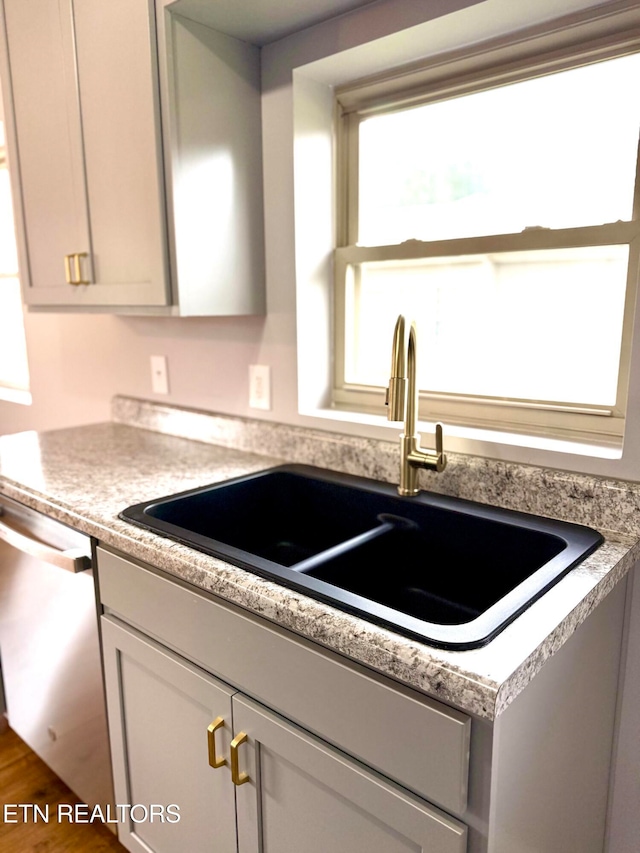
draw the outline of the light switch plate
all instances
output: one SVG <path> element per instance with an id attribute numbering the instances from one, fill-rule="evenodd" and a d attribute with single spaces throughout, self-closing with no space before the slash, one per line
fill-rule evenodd
<path id="1" fill-rule="evenodd" d="M 169 394 L 167 357 L 162 355 L 153 355 L 150 357 L 151 371 L 152 389 L 155 394 Z"/>
<path id="2" fill-rule="evenodd" d="M 271 410 L 270 368 L 268 365 L 249 365 L 249 406 L 254 409 Z"/>

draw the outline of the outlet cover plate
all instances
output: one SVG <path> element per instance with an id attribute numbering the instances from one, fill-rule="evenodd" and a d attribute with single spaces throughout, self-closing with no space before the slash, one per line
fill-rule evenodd
<path id="1" fill-rule="evenodd" d="M 249 365 L 249 406 L 254 409 L 271 410 L 270 367 L 267 365 Z"/>
<path id="2" fill-rule="evenodd" d="M 151 371 L 152 389 L 154 393 L 164 395 L 169 394 L 167 357 L 162 355 L 150 356 Z"/>

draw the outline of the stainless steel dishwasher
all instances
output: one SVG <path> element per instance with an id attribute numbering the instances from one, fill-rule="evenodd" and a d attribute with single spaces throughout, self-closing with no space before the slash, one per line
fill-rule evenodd
<path id="1" fill-rule="evenodd" d="M 114 804 L 104 695 L 99 645 L 95 592 L 89 538 L 14 501 L 0 496 L 0 661 L 7 715 L 11 727 L 84 802 L 92 806 Z"/>

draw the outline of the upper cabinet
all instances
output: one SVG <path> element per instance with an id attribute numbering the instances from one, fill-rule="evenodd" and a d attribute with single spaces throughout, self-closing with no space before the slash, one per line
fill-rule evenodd
<path id="1" fill-rule="evenodd" d="M 180 4 L 157 0 L 162 113 L 169 219 L 172 277 L 178 283 L 181 312 L 189 314 L 264 314 L 264 228 L 263 205 L 260 48 L 175 13 Z"/>
<path id="2" fill-rule="evenodd" d="M 24 300 L 29 306 L 52 310 L 95 310 L 184 315 L 255 314 L 264 311 L 264 291 L 259 60 L 258 48 L 171 15 L 171 4 L 159 3 L 159 32 L 152 0 L 3 0 L 6 50 L 2 68 L 17 202 L 17 228 L 22 227 Z"/>
<path id="3" fill-rule="evenodd" d="M 123 0 L 80 0 L 4 0 L 17 149 L 16 166 L 21 192 L 28 268 L 23 295 L 28 305 L 55 306 L 159 306 L 167 304 L 168 285 L 163 192 L 159 157 L 161 145 L 156 118 L 155 32 L 146 1 L 133 3 Z"/>

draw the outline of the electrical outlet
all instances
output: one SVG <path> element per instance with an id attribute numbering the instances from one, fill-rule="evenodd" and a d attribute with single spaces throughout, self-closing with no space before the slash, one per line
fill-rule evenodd
<path id="1" fill-rule="evenodd" d="M 157 394 L 169 394 L 167 357 L 160 355 L 150 356 L 152 388 L 153 392 Z"/>
<path id="2" fill-rule="evenodd" d="M 254 409 L 271 410 L 270 368 L 268 365 L 249 365 L 249 406 Z"/>

